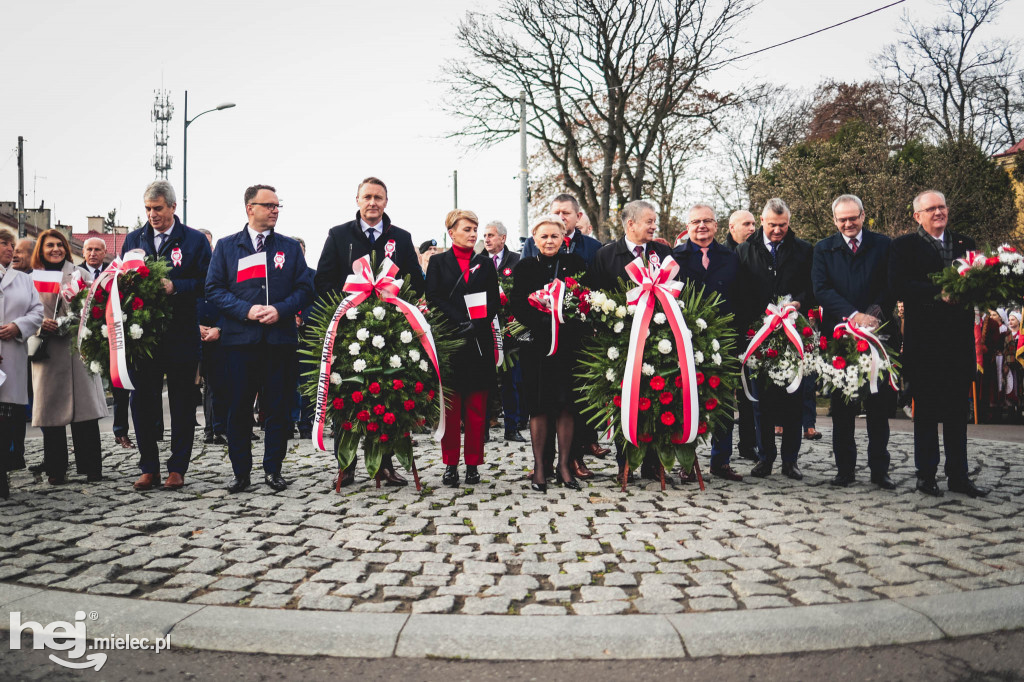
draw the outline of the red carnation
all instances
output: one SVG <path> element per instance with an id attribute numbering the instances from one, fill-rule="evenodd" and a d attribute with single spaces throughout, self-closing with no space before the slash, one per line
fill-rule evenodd
<path id="1" fill-rule="evenodd" d="M 591 312 L 591 307 L 588 300 L 581 298 L 578 304 L 578 308 L 581 314 L 585 315 Z"/>
<path id="2" fill-rule="evenodd" d="M 666 426 L 670 426 L 674 424 L 676 420 L 674 414 L 671 412 L 666 412 L 661 415 L 661 422 Z"/>
<path id="3" fill-rule="evenodd" d="M 143 278 L 147 277 L 150 273 L 149 268 L 145 265 L 141 265 L 137 270 L 138 275 Z"/>
<path id="4" fill-rule="evenodd" d="M 142 299 L 138 297 L 134 297 L 131 306 L 133 311 L 137 311 L 144 307 L 144 303 Z"/>
<path id="5" fill-rule="evenodd" d="M 613 397 L 612 401 L 614 405 L 614 406 L 622 408 L 621 407 L 621 396 L 617 394 Z"/>
<path id="6" fill-rule="evenodd" d="M 867 341 L 862 339 L 857 341 L 856 348 L 857 351 L 863 353 L 869 350 L 869 345 Z"/>
<path id="7" fill-rule="evenodd" d="M 505 293 L 501 292 L 499 296 L 499 300 L 501 305 L 504 306 L 508 304 L 508 299 Z"/>
<path id="8" fill-rule="evenodd" d="M 659 398 L 660 404 L 667 405 L 672 402 L 673 398 L 673 393 L 667 391 L 660 393 Z"/>
<path id="9" fill-rule="evenodd" d="M 393 390 L 400 390 L 404 388 L 404 384 L 401 379 L 397 379 L 393 381 L 392 386 Z"/>
<path id="10" fill-rule="evenodd" d="M 389 425 L 394 423 L 396 419 L 394 413 L 387 412 L 383 415 L 382 420 L 384 423 Z"/>
<path id="11" fill-rule="evenodd" d="M 362 402 L 364 398 L 363 393 L 359 391 L 354 391 L 351 396 L 352 401 L 356 403 Z"/>
<path id="12" fill-rule="evenodd" d="M 339 410 L 343 409 L 344 405 L 344 400 L 340 397 L 334 399 L 332 403 L 334 409 Z"/>
<path id="13" fill-rule="evenodd" d="M 653 440 L 653 436 L 647 433 L 639 434 L 638 440 L 643 443 L 648 443 Z"/>
<path id="14" fill-rule="evenodd" d="M 352 423 L 350 421 L 346 421 L 342 423 L 341 428 L 346 431 L 351 431 L 353 427 Z"/>
<path id="15" fill-rule="evenodd" d="M 365 410 L 361 410 L 356 416 L 357 420 L 364 422 L 366 422 L 370 419 L 370 415 L 369 411 Z"/>
<path id="16" fill-rule="evenodd" d="M 768 348 L 765 353 L 768 358 L 775 358 L 778 356 L 778 352 L 776 349 L 772 348 Z"/>
<path id="17" fill-rule="evenodd" d="M 435 391 L 431 389 L 431 390 L 428 391 L 428 398 L 429 400 L 433 400 L 435 396 Z"/>
<path id="18" fill-rule="evenodd" d="M 647 411 L 651 406 L 651 400 L 645 397 L 641 397 L 638 402 L 638 406 L 640 411 Z"/>
<path id="19" fill-rule="evenodd" d="M 411 411 L 416 408 L 415 407 L 415 402 L 412 400 L 408 400 L 404 401 L 403 406 L 406 411 Z"/>
<path id="20" fill-rule="evenodd" d="M 93 306 L 91 310 L 91 317 L 94 319 L 101 319 L 103 316 L 103 310 L 98 306 Z"/>
<path id="21" fill-rule="evenodd" d="M 386 407 L 382 404 L 378 404 L 373 406 L 373 413 L 378 416 L 383 415 L 386 411 Z"/>
<path id="22" fill-rule="evenodd" d="M 834 368 L 839 370 L 843 370 L 847 364 L 845 358 L 841 356 L 836 356 L 838 357 L 834 358 L 832 363 Z"/>
<path id="23" fill-rule="evenodd" d="M 368 432 L 374 433 L 378 431 L 381 426 L 375 422 L 369 422 L 366 426 Z"/>
<path id="24" fill-rule="evenodd" d="M 414 386 L 414 392 L 418 394 L 418 393 L 422 393 L 424 389 L 424 384 L 421 382 L 416 382 Z"/>
<path id="25" fill-rule="evenodd" d="M 808 312 L 807 317 L 812 320 L 817 319 L 820 317 L 818 308 L 811 308 Z"/>
<path id="26" fill-rule="evenodd" d="M 698 434 L 703 434 L 707 432 L 708 428 L 708 426 L 706 422 L 700 422 L 697 430 Z"/>
<path id="27" fill-rule="evenodd" d="M 571 289 L 575 288 L 578 284 L 577 280 L 571 277 L 566 277 L 564 281 L 567 286 Z"/>
<path id="28" fill-rule="evenodd" d="M 368 386 L 368 390 L 371 394 L 376 395 L 380 393 L 381 389 L 380 384 L 375 381 Z"/>
<path id="29" fill-rule="evenodd" d="M 747 332 L 747 337 L 750 338 L 754 337 L 756 333 L 754 329 L 748 329 Z"/>
<path id="30" fill-rule="evenodd" d="M 379 439 L 381 443 L 388 442 L 389 438 L 390 437 L 386 434 L 381 434 Z"/>
<path id="31" fill-rule="evenodd" d="M 708 379 L 709 386 L 713 389 L 717 389 L 721 382 L 720 378 L 717 376 L 713 376 Z"/>
<path id="32" fill-rule="evenodd" d="M 806 326 L 802 328 L 802 332 L 803 336 L 808 337 L 812 336 L 813 334 L 813 330 L 810 326 Z"/>
<path id="33" fill-rule="evenodd" d="M 101 288 L 96 290 L 96 292 L 94 296 L 94 300 L 98 303 L 102 303 L 106 298 L 106 292 Z"/>
<path id="34" fill-rule="evenodd" d="M 683 380 L 681 375 L 677 375 L 674 380 L 674 383 L 677 388 L 681 388 L 683 385 Z"/>
<path id="35" fill-rule="evenodd" d="M 673 432 L 670 438 L 671 443 L 678 445 L 685 443 L 685 440 L 681 432 Z"/>
<path id="36" fill-rule="evenodd" d="M 843 329 L 835 329 L 833 333 L 833 338 L 837 340 L 841 339 L 844 335 L 845 333 Z"/>
<path id="37" fill-rule="evenodd" d="M 697 385 L 700 385 L 704 383 L 705 378 L 702 372 L 696 372 L 695 376 Z M 682 383 L 680 378 L 679 386 L 681 387 Z"/>
<path id="38" fill-rule="evenodd" d="M 712 411 L 718 406 L 718 402 L 716 398 L 711 398 L 705 402 L 705 409 L 708 411 Z"/>
<path id="39" fill-rule="evenodd" d="M 650 387 L 656 391 L 660 391 L 664 389 L 666 383 L 663 377 L 659 376 L 654 376 L 650 381 Z"/>
<path id="40" fill-rule="evenodd" d="M 994 266 L 999 264 L 999 259 L 996 255 L 985 259 L 985 266 Z"/>

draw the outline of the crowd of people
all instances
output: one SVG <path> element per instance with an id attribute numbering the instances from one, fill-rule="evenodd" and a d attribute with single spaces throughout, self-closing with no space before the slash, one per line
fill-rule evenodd
<path id="1" fill-rule="evenodd" d="M 719 221 L 711 205 L 698 202 L 688 211 L 686 231 L 671 243 L 658 235 L 658 210 L 650 201 L 631 201 L 619 211 L 622 237 L 604 245 L 596 239 L 576 197 L 561 193 L 532 225 L 520 254 L 510 249 L 500 220 L 481 225 L 475 212 L 455 209 L 445 219 L 450 249 L 430 240 L 416 247 L 409 232 L 393 224 L 386 211 L 388 194 L 385 182 L 370 176 L 358 185 L 354 219 L 329 229 L 316 269 L 306 264 L 304 243 L 275 231 L 281 207 L 275 187 L 257 184 L 244 190 L 245 227 L 213 244 L 211 233 L 184 226 L 175 214 L 176 192 L 166 180 L 150 183 L 143 195 L 147 224 L 128 235 L 120 254 L 136 249 L 171 266 L 162 284 L 171 301 L 171 322 L 153 357 L 138 361 L 130 368 L 134 391 L 114 390 L 114 436 L 120 447 L 139 449 L 138 490 L 184 487 L 194 445 L 197 402 L 204 405 L 206 443 L 227 445 L 233 472 L 227 491 L 238 494 L 252 485 L 255 404 L 262 427 L 264 484 L 276 492 L 288 487 L 282 467 L 289 438 L 310 436 L 312 405 L 296 391 L 301 370 L 297 349 L 316 300 L 342 289 L 358 258 L 391 259 L 415 295 L 445 317 L 463 342 L 442 379 L 448 394 L 442 452 L 444 486 L 478 483 L 491 424 L 491 397 L 500 405 L 506 441 L 526 442 L 520 431 L 528 426 L 533 458 L 529 487 L 543 493 L 551 483 L 577 490 L 594 475 L 586 460 L 610 455 L 580 411 L 577 364 L 591 327 L 577 319 L 564 322 L 553 354 L 551 318 L 530 299 L 556 278 L 579 277 L 589 289 L 618 290 L 631 262 L 660 263 L 670 256 L 679 264 L 678 279 L 721 296 L 720 313 L 732 315 L 740 343 L 760 323 L 767 305 L 787 296 L 801 311 L 817 310 L 822 331 L 844 320 L 879 332 L 902 354 L 904 403 L 913 409 L 916 489 L 927 495 L 943 495 L 936 478 L 940 459 L 938 424 L 942 424 L 947 489 L 977 498 L 987 493 L 968 477 L 967 442 L 968 403 L 976 377 L 981 410 L 1001 409 L 1020 399 L 1020 309 L 992 311 L 978 319 L 934 285 L 929 277 L 975 247 L 973 240 L 946 228 L 950 211 L 941 192 L 929 190 L 912 199 L 915 228 L 894 240 L 866 228 L 862 199 L 847 193 L 831 204 L 836 232 L 815 244 L 800 239 L 791 225 L 790 209 L 780 197 L 767 201 L 758 218 L 745 209 L 729 215 L 727 236 L 718 240 Z M 108 414 L 101 377 L 89 372 L 72 346 L 65 288 L 78 278 L 89 284 L 102 272 L 107 255 L 102 239 L 87 240 L 83 265 L 75 266 L 67 239 L 58 230 L 46 230 L 32 243 L 0 229 L 0 434 L 2 496 L 9 495 L 7 472 L 24 467 L 26 408 L 31 402 L 31 422 L 43 432 L 44 460 L 31 468 L 57 486 L 67 481 L 69 424 L 77 469 L 89 482 L 103 479 L 99 419 Z M 799 458 L 803 438 L 821 438 L 814 426 L 814 381 L 792 393 L 762 378 L 752 383 L 753 401 L 737 390 L 735 413 L 711 435 L 710 472 L 716 478 L 737 482 L 744 478 L 733 466 L 734 433 L 739 456 L 754 462 L 750 477 L 769 477 L 780 455 L 782 475 L 801 481 Z M 832 445 L 837 470 L 830 484 L 847 487 L 856 481 L 855 419 L 866 414 L 869 480 L 881 489 L 896 488 L 889 474 L 889 421 L 901 397 L 885 385 L 862 401 L 849 403 L 838 393 L 831 395 Z M 526 328 L 512 361 L 496 368 L 492 323 L 505 293 L 511 313 Z M 377 478 L 388 487 L 408 484 L 385 454 Z M 170 419 L 169 453 L 161 464 L 159 443 L 164 435 L 162 391 L 166 382 Z M 637 475 L 648 480 L 665 475 L 657 458 L 647 457 Z M 264 252 L 265 274 L 254 278 L 243 271 L 249 259 Z M 355 461 L 338 474 L 337 486 L 355 483 Z M 618 446 L 618 480 L 635 476 Z M 487 314 L 472 315 L 465 297 L 478 296 Z M 677 471 L 681 484 L 696 481 L 695 471 Z M 511 290 L 499 293 L 501 275 L 511 276 Z M 135 444 L 128 435 L 129 408 L 135 428 Z"/>

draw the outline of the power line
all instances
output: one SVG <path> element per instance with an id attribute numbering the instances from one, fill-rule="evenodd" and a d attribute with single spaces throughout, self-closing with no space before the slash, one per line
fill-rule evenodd
<path id="1" fill-rule="evenodd" d="M 907 0 L 897 0 L 897 1 L 843 21 L 817 30 L 788 40 L 718 62 L 715 66 L 719 66 L 727 63 L 745 58 L 785 45 L 804 39 L 877 13 L 897 5 L 901 4 Z"/>

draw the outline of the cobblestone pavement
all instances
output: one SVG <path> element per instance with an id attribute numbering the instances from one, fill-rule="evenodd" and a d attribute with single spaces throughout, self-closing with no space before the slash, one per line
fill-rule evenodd
<path id="1" fill-rule="evenodd" d="M 551 487 L 546 495 L 530 491 L 523 475 L 532 464 L 527 445 L 490 442 L 481 485 L 441 487 L 440 449 L 426 436 L 416 437 L 424 490 L 377 488 L 363 476 L 340 496 L 333 491 L 332 455 L 315 452 L 309 441 L 291 443 L 284 473 L 292 486 L 276 495 L 260 481 L 248 492 L 230 497 L 223 488 L 231 473 L 225 447 L 197 445 L 184 490 L 134 492 L 135 451 L 123 451 L 104 435 L 106 482 L 90 484 L 75 475 L 66 486 L 50 486 L 22 470 L 11 475 L 12 499 L 0 503 L 0 581 L 89 593 L 193 603 L 344 611 L 487 614 L 615 614 L 754 609 L 917 596 L 1024 583 L 1024 444 L 971 440 L 968 453 L 978 484 L 993 488 L 989 498 L 977 501 L 951 492 L 938 499 L 915 493 L 911 435 L 894 432 L 890 444 L 897 492 L 882 491 L 869 484 L 862 469 L 859 483 L 844 490 L 828 486 L 833 470 L 827 429 L 823 440 L 804 443 L 800 461 L 806 479 L 797 483 L 781 476 L 732 482 L 709 478 L 705 493 L 693 485 L 636 484 L 623 494 L 613 482 L 614 458 L 595 462 L 599 474 L 582 493 Z M 41 461 L 41 439 L 28 441 L 28 462 Z M 857 444 L 863 454 L 867 441 L 860 431 Z"/>

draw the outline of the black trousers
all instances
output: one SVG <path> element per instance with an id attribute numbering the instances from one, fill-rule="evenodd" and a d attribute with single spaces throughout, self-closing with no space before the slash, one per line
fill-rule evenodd
<path id="1" fill-rule="evenodd" d="M 131 391 L 114 387 L 112 389 L 114 413 L 112 430 L 115 437 L 127 436 L 129 431 L 129 415 Z"/>
<path id="2" fill-rule="evenodd" d="M 224 346 L 225 364 L 231 382 L 228 391 L 227 430 L 228 448 L 234 474 L 238 477 L 249 477 L 252 469 L 252 407 L 258 392 L 261 397 L 261 406 L 264 416 L 264 451 L 262 467 L 267 474 L 280 473 L 292 427 L 290 411 L 295 389 L 294 377 L 296 346 L 260 343 L 249 345 Z"/>
<path id="3" fill-rule="evenodd" d="M 914 424 L 914 455 L 918 479 L 934 480 L 937 473 L 939 458 L 938 419 L 923 417 L 915 415 Z M 967 424 L 966 412 L 963 418 L 947 418 L 943 420 L 943 444 L 945 452 L 945 473 L 949 481 L 961 481 L 967 479 L 968 471 L 966 451 L 967 439 Z"/>
<path id="4" fill-rule="evenodd" d="M 855 424 L 857 415 L 862 403 L 866 413 L 868 437 L 868 466 L 873 476 L 887 474 L 890 463 L 890 456 L 887 447 L 890 433 L 889 418 L 895 408 L 896 393 L 886 384 L 879 387 L 879 393 L 869 394 L 861 401 L 846 402 L 838 391 L 833 393 L 830 400 L 833 427 L 832 444 L 838 475 L 848 477 L 854 476 L 856 466 L 857 454 L 855 439 Z"/>
<path id="5" fill-rule="evenodd" d="M 98 419 L 71 423 L 72 440 L 74 444 L 76 467 L 79 474 L 92 475 L 101 473 L 101 449 Z M 67 427 L 63 426 L 42 427 L 44 450 L 44 465 L 46 473 L 49 477 L 61 478 L 65 476 L 69 458 L 67 439 Z"/>
<path id="6" fill-rule="evenodd" d="M 762 461 L 774 462 L 778 454 L 775 441 L 774 426 L 781 426 L 783 430 L 781 453 L 783 463 L 792 463 L 797 461 L 802 438 L 803 391 L 799 388 L 792 394 L 786 392 L 785 388 L 776 386 L 767 381 L 758 381 L 758 389 L 761 435 L 761 451 L 759 455 Z"/>

